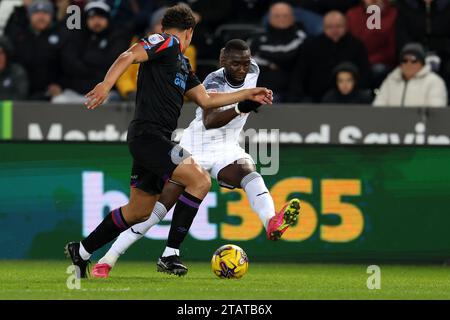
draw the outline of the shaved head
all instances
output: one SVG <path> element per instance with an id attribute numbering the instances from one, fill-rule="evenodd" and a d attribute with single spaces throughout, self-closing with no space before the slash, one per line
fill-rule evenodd
<path id="1" fill-rule="evenodd" d="M 332 40 L 333 42 L 337 42 L 346 34 L 347 30 L 346 23 L 346 19 L 344 15 L 338 11 L 331 11 L 324 16 L 323 24 L 324 28 L 324 32 L 326 36 Z"/>
<path id="2" fill-rule="evenodd" d="M 269 16 L 269 22 L 271 26 L 277 29 L 285 29 L 289 28 L 295 24 L 295 20 L 293 8 L 290 4 L 283 2 L 277 2 L 270 7 Z"/>

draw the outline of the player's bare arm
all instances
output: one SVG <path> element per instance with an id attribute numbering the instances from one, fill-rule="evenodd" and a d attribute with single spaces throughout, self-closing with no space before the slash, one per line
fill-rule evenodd
<path id="1" fill-rule="evenodd" d="M 233 107 L 232 109 L 222 110 L 208 109 L 203 111 L 203 123 L 206 129 L 211 129 L 223 127 L 236 117 L 238 114 Z"/>
<path id="2" fill-rule="evenodd" d="M 204 110 L 202 120 L 204 125 L 206 129 L 220 128 L 226 125 L 231 121 L 237 116 L 242 113 L 248 113 L 252 111 L 256 111 L 262 104 L 248 100 L 244 100 L 246 101 L 239 102 L 236 108 L 230 108 L 225 110 L 211 109 Z"/>
<path id="3" fill-rule="evenodd" d="M 85 104 L 88 109 L 94 109 L 103 103 L 108 96 L 110 91 L 119 78 L 128 68 L 131 64 L 140 63 L 144 62 L 148 60 L 148 56 L 145 50 L 141 45 L 135 44 L 126 51 L 121 54 L 115 61 L 111 66 L 106 75 L 103 81 L 96 85 L 93 90 L 86 94 L 87 100 Z"/>
<path id="4" fill-rule="evenodd" d="M 251 89 L 245 89 L 230 93 L 219 93 L 209 94 L 203 85 L 198 85 L 185 93 L 186 96 L 191 100 L 197 103 L 201 108 L 206 109 L 217 108 L 223 106 L 228 105 L 245 100 L 251 100 L 257 102 L 261 104 L 272 104 L 273 94 L 271 90 L 266 88 L 259 87 Z"/>

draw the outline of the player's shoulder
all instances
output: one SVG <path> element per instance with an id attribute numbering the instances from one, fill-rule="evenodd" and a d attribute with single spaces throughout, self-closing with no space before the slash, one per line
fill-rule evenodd
<path id="1" fill-rule="evenodd" d="M 145 48 L 146 49 L 156 48 L 163 47 L 163 49 L 174 48 L 180 47 L 179 46 L 179 40 L 174 36 L 169 34 L 159 33 L 155 33 L 147 36 L 143 38 L 142 39 L 141 41 Z"/>
<path id="2" fill-rule="evenodd" d="M 203 82 L 203 84 L 207 90 L 214 90 L 221 91 L 221 90 L 224 86 L 226 82 L 224 74 L 224 70 L 225 69 L 221 68 L 208 74 Z"/>
<path id="3" fill-rule="evenodd" d="M 259 75 L 260 71 L 259 67 L 256 61 L 252 58 L 250 64 L 249 72 L 247 73 L 252 74 Z"/>

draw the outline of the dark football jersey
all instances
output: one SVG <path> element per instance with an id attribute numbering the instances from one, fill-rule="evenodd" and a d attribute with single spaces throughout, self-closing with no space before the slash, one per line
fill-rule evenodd
<path id="1" fill-rule="evenodd" d="M 138 74 L 137 87 L 136 106 L 134 118 L 129 127 L 128 134 L 128 140 L 144 132 L 169 137 L 176 128 L 181 109 L 184 99 L 185 92 L 200 84 L 199 80 L 193 72 L 188 59 L 183 55 L 181 45 L 177 37 L 173 35 L 165 34 L 154 34 L 141 40 L 140 43 L 144 48 L 148 55 L 148 61 L 141 63 Z"/>

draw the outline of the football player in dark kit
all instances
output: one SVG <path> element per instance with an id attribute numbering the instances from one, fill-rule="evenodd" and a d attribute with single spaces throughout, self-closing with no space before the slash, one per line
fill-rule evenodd
<path id="1" fill-rule="evenodd" d="M 203 199 L 209 191 L 211 184 L 209 174 L 197 164 L 187 152 L 170 140 L 172 132 L 176 129 L 178 119 L 185 95 L 204 109 L 216 108 L 245 100 L 250 100 L 263 104 L 272 104 L 272 91 L 265 88 L 246 89 L 231 93 L 221 93 L 209 94 L 192 71 L 188 59 L 182 55 L 191 42 L 195 21 L 192 11 L 188 6 L 180 4 L 168 9 L 162 21 L 163 33 L 149 36 L 120 55 L 110 68 L 102 82 L 86 95 L 88 109 L 94 109 L 104 102 L 119 77 L 132 63 L 140 63 L 135 115 L 129 127 L 127 139 L 133 162 L 131 177 L 130 200 L 126 205 L 112 210 L 89 236 L 80 242 L 72 242 L 66 245 L 66 252 L 79 271 L 78 277 L 87 278 L 91 254 L 115 238 L 123 231 L 135 224 L 144 221 L 149 217 L 165 183 L 169 178 L 185 187 L 184 191 L 177 201 L 167 243 L 172 252 L 165 252 L 158 262 L 170 273 L 187 269 L 180 260 L 178 250 L 188 231 Z"/>

